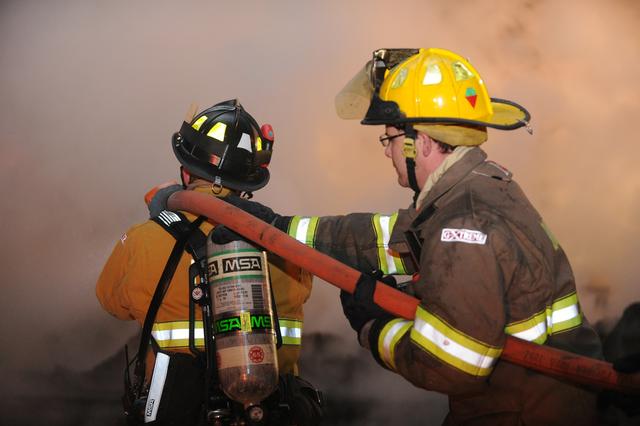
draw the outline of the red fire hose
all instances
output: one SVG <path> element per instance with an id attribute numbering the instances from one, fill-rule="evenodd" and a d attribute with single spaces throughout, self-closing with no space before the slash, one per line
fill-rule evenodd
<path id="1" fill-rule="evenodd" d="M 360 275 L 358 271 L 297 241 L 274 227 L 231 205 L 212 196 L 192 191 L 182 191 L 174 194 L 169 198 L 168 204 L 170 209 L 188 211 L 198 215 L 204 215 L 214 222 L 224 225 L 266 249 L 299 266 L 316 276 L 352 294 Z M 640 374 L 624 374 L 616 372 L 609 363 L 541 345 L 528 342 L 508 335 L 501 357 L 504 360 L 548 375 L 578 383 L 627 393 L 640 394 Z M 394 315 L 410 320 L 414 320 L 418 300 L 382 283 L 378 283 L 373 300 L 380 306 Z"/>

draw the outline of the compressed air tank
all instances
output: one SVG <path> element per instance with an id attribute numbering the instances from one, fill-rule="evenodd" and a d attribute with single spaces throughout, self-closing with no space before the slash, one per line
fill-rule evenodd
<path id="1" fill-rule="evenodd" d="M 242 403 L 246 407 L 258 404 L 276 390 L 278 382 L 278 368 L 276 346 L 276 336 L 266 253 L 244 240 L 233 241 L 226 244 L 215 244 L 210 237 L 207 240 L 208 279 L 213 315 L 213 323 L 218 373 L 222 388 L 226 395 L 233 400 Z"/>

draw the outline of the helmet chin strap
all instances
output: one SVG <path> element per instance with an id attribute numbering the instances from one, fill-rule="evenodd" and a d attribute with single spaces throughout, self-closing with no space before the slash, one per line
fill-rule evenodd
<path id="1" fill-rule="evenodd" d="M 414 209 L 416 206 L 416 201 L 420 193 L 420 189 L 417 182 L 415 171 L 415 159 L 416 155 L 415 140 L 417 136 L 417 133 L 410 124 L 406 124 L 404 129 L 405 135 L 403 147 L 403 152 L 406 162 L 407 175 L 410 188 L 414 191 L 413 202 Z"/>

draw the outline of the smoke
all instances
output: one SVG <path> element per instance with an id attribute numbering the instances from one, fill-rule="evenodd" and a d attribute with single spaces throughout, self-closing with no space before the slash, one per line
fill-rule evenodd
<path id="1" fill-rule="evenodd" d="M 491 158 L 511 169 L 567 252 L 574 268 L 586 312 L 593 319 L 618 315 L 629 301 L 640 299 L 637 283 L 640 227 L 636 218 L 640 209 L 640 169 L 635 165 L 640 149 L 635 142 L 635 117 L 639 96 L 640 7 L 634 1 L 442 1 L 264 2 L 161 1 L 111 2 L 68 0 L 46 2 L 13 0 L 0 4 L 0 165 L 3 243 L 0 252 L 4 272 L 1 333 L 4 349 L 0 362 L 5 370 L 48 369 L 56 365 L 78 370 L 87 369 L 113 353 L 137 328 L 114 320 L 102 311 L 94 296 L 94 283 L 114 243 L 128 227 L 147 218 L 142 195 L 155 184 L 177 177 L 177 165 L 169 145 L 170 134 L 177 130 L 189 104 L 195 100 L 202 107 L 236 96 L 259 121 L 272 124 L 277 134 L 271 184 L 255 196 L 283 213 L 334 214 L 356 211 L 391 212 L 410 203 L 410 192 L 397 187 L 395 173 L 375 141 L 382 129 L 339 120 L 333 111 L 333 97 L 377 47 L 445 46 L 470 58 L 487 83 L 491 96 L 512 99 L 526 106 L 533 115 L 534 134 L 492 131 L 485 147 Z M 307 330 L 346 333 L 334 292 L 318 281 L 307 307 Z"/>

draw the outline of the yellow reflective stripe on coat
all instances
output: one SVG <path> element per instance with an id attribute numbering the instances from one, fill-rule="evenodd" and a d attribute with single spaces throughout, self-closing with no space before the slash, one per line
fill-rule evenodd
<path id="1" fill-rule="evenodd" d="M 290 319 L 279 318 L 278 323 L 279 321 L 280 330 L 282 338 L 282 343 L 285 345 L 301 345 L 303 322 L 298 320 Z"/>
<path id="2" fill-rule="evenodd" d="M 410 335 L 412 340 L 419 346 L 443 362 L 471 375 L 476 376 L 488 376 L 501 353 L 502 349 L 481 342 L 457 330 L 433 314 L 418 306 L 414 323 Z"/>
<path id="3" fill-rule="evenodd" d="M 549 324 L 550 334 L 556 334 L 574 328 L 582 323 L 582 315 L 579 306 L 577 295 L 575 292 L 554 301 L 551 308 L 551 312 L 547 313 Z"/>
<path id="4" fill-rule="evenodd" d="M 314 247 L 315 233 L 317 228 L 319 217 L 312 217 L 294 216 L 289 226 L 288 233 L 289 235 L 307 246 Z"/>
<path id="5" fill-rule="evenodd" d="M 525 320 L 509 324 L 505 328 L 505 333 L 521 339 L 540 344 L 543 344 L 546 340 L 548 335 L 547 326 L 547 317 L 546 311 L 537 314 Z"/>
<path id="6" fill-rule="evenodd" d="M 378 341 L 378 352 L 380 357 L 386 365 L 395 371 L 396 369 L 394 358 L 395 358 L 395 347 L 399 341 L 413 325 L 413 321 L 409 321 L 398 318 L 396 318 L 385 325 L 380 333 Z"/>
<path id="7" fill-rule="evenodd" d="M 387 215 L 375 214 L 372 219 L 374 228 L 376 235 L 376 239 L 378 250 L 378 259 L 381 271 L 385 274 L 399 274 L 401 275 L 406 273 L 400 256 L 394 255 L 393 252 L 389 250 L 389 242 L 392 231 L 397 219 L 398 213 L 391 215 Z"/>
<path id="8" fill-rule="evenodd" d="M 175 321 L 171 322 L 154 323 L 151 334 L 160 348 L 165 349 L 185 348 L 189 346 L 189 321 Z M 195 321 L 194 335 L 196 347 L 204 347 L 204 331 L 202 321 Z"/>
<path id="9" fill-rule="evenodd" d="M 576 327 L 582 324 L 582 315 L 580 311 L 577 295 L 575 292 L 554 301 L 551 307 L 547 306 L 544 312 L 538 313 L 527 319 L 509 324 L 505 327 L 505 333 L 525 340 L 540 344 L 544 343 L 549 335 L 560 333 Z"/>

